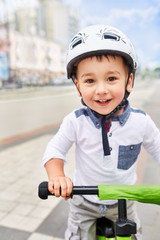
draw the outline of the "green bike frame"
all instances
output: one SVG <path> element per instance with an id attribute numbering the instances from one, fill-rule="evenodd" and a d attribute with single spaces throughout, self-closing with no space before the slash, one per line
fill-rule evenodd
<path id="1" fill-rule="evenodd" d="M 115 240 L 115 238 L 105 238 L 104 236 L 100 236 L 99 235 L 98 240 L 107 240 L 105 239 L 110 240 Z"/>
<path id="2" fill-rule="evenodd" d="M 120 237 L 118 235 L 116 239 L 119 240 L 131 240 L 131 236 L 127 237 Z"/>
<path id="3" fill-rule="evenodd" d="M 121 237 L 117 236 L 116 239 L 119 240 L 131 240 L 131 239 L 130 235 L 129 237 Z M 105 239 L 110 240 L 115 240 L 115 238 L 105 238 L 104 236 L 100 236 L 99 235 L 98 240 L 107 240 Z"/>
<path id="4" fill-rule="evenodd" d="M 99 235 L 98 240 L 107 240 L 105 239 L 110 240 L 115 240 L 115 238 L 105 238 L 104 236 L 100 236 Z"/>

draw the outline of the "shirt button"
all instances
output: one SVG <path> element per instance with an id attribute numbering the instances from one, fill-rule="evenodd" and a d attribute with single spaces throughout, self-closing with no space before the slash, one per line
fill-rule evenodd
<path id="1" fill-rule="evenodd" d="M 134 148 L 133 144 L 132 146 L 131 144 L 130 149 L 133 150 Z"/>
<path id="2" fill-rule="evenodd" d="M 96 123 L 96 126 L 99 127 L 100 126 L 99 123 Z"/>
<path id="3" fill-rule="evenodd" d="M 112 133 L 110 133 L 109 136 L 110 138 L 112 135 Z"/>
<path id="4" fill-rule="evenodd" d="M 112 151 L 112 148 L 110 146 L 109 150 Z"/>

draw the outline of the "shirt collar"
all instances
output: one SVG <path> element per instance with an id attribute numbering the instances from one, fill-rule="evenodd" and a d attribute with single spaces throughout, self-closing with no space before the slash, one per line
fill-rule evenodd
<path id="1" fill-rule="evenodd" d="M 129 117 L 131 112 L 131 108 L 129 103 L 127 100 L 127 104 L 123 113 L 112 117 L 112 121 L 119 121 L 120 125 L 123 126 L 124 126 L 127 121 Z M 101 126 L 101 118 L 96 117 L 93 113 L 91 109 L 87 107 L 87 114 L 90 118 L 94 124 L 97 129 L 99 129 Z"/>
<path id="2" fill-rule="evenodd" d="M 115 116 L 113 116 L 112 121 L 119 121 L 120 125 L 123 126 L 124 126 L 127 121 L 129 117 L 131 112 L 131 108 L 129 103 L 127 100 L 127 104 L 123 113 Z"/>
<path id="3" fill-rule="evenodd" d="M 87 106 L 87 110 L 86 108 L 88 115 L 94 124 L 97 129 L 99 129 L 101 126 L 101 118 L 96 117 L 93 113 L 91 109 L 88 107 Z"/>

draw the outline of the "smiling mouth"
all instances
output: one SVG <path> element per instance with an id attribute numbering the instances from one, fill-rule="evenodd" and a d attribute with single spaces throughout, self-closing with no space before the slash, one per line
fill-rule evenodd
<path id="1" fill-rule="evenodd" d="M 110 99 L 106 100 L 96 100 L 97 103 L 101 105 L 106 105 L 112 100 Z"/>

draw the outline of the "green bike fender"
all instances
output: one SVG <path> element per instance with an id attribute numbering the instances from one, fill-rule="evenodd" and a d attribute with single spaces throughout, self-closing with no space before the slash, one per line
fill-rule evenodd
<path id="1" fill-rule="evenodd" d="M 108 200 L 123 199 L 137 201 L 145 203 L 156 204 L 160 205 L 160 185 L 99 185 L 98 188 L 98 195 L 100 200 Z"/>

